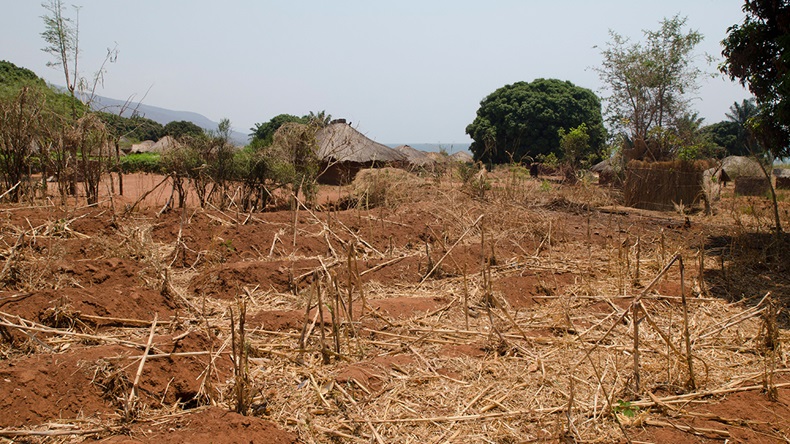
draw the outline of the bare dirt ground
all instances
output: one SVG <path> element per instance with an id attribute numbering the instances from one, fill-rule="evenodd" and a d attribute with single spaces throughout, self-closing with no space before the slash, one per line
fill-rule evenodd
<path id="1" fill-rule="evenodd" d="M 790 240 L 773 236 L 768 199 L 733 196 L 727 189 L 714 215 L 647 212 L 619 207 L 618 191 L 588 183 L 571 186 L 525 178 L 503 171 L 491 175 L 491 190 L 472 190 L 451 179 L 412 178 L 389 189 L 379 207 L 333 211 L 328 204 L 354 195 L 352 188 L 322 188 L 317 208 L 253 213 L 195 206 L 160 212 L 171 193 L 166 184 L 136 201 L 163 178 L 134 174 L 124 178 L 124 196 L 107 197 L 96 207 L 87 207 L 78 199 L 50 199 L 2 207 L 0 229 L 0 442 L 224 443 L 441 442 L 732 442 L 781 443 L 790 440 L 790 383 L 786 349 L 790 287 Z M 790 192 L 779 193 L 783 223 L 790 224 Z"/>

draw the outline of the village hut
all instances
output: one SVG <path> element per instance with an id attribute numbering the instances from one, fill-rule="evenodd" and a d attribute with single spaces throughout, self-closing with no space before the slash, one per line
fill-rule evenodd
<path id="1" fill-rule="evenodd" d="M 440 167 L 446 163 L 446 158 L 435 158 L 430 155 L 430 153 L 416 149 L 408 145 L 402 145 L 393 149 L 406 157 L 405 162 L 394 165 L 409 171 L 420 173 L 436 173 Z"/>
<path id="2" fill-rule="evenodd" d="M 773 170 L 773 174 L 775 178 L 775 189 L 790 189 L 790 169 L 786 168 L 777 168 Z"/>
<path id="3" fill-rule="evenodd" d="M 317 153 L 322 163 L 322 174 L 318 177 L 321 183 L 338 185 L 350 183 L 361 169 L 381 167 L 406 162 L 406 155 L 370 139 L 345 122 L 341 121 L 329 125 L 319 130 L 316 134 L 316 140 L 318 147 Z"/>
<path id="4" fill-rule="evenodd" d="M 472 163 L 473 161 L 473 157 L 468 152 L 464 151 L 459 151 L 449 156 L 451 160 L 462 163 Z"/>
<path id="5" fill-rule="evenodd" d="M 168 135 L 163 137 L 156 142 L 151 148 L 151 152 L 158 153 L 160 154 L 170 150 L 178 146 L 180 144 L 171 136 Z"/>
<path id="6" fill-rule="evenodd" d="M 591 167 L 591 172 L 598 174 L 598 183 L 601 185 L 605 185 L 616 184 L 620 182 L 620 180 L 612 164 L 613 160 L 610 158 L 602 161 Z"/>
<path id="7" fill-rule="evenodd" d="M 136 144 L 132 144 L 129 150 L 129 154 L 136 154 L 152 152 L 151 148 L 157 143 L 151 140 L 147 140 Z"/>
<path id="8" fill-rule="evenodd" d="M 729 156 L 721 160 L 719 164 L 714 167 L 707 170 L 703 173 L 703 188 L 709 201 L 715 201 L 720 198 L 721 188 L 725 186 L 731 181 L 735 181 L 735 193 L 739 195 L 763 195 L 767 190 L 770 184 L 757 160 L 746 156 Z"/>
<path id="9" fill-rule="evenodd" d="M 408 145 L 402 145 L 395 148 L 394 149 L 405 156 L 406 167 L 417 168 L 427 168 L 436 163 L 436 160 L 432 158 L 424 151 L 418 150 Z"/>

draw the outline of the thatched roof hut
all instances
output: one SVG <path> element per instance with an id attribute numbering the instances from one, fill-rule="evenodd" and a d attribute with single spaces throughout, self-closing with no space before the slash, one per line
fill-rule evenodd
<path id="1" fill-rule="evenodd" d="M 393 163 L 406 162 L 406 156 L 397 151 L 370 139 L 346 123 L 338 122 L 329 125 L 319 130 L 316 134 L 316 141 L 318 145 L 318 156 L 324 164 L 323 173 L 319 178 L 321 182 L 331 184 L 350 183 L 358 171 L 364 168 L 382 167 Z"/>
<path id="2" fill-rule="evenodd" d="M 473 157 L 468 152 L 464 151 L 459 151 L 449 156 L 451 160 L 453 160 L 457 162 L 465 163 L 469 163 L 473 162 Z"/>
<path id="3" fill-rule="evenodd" d="M 757 160 L 744 156 L 728 156 L 721 160 L 721 168 L 732 181 L 740 177 L 764 177 L 764 174 Z"/>
<path id="4" fill-rule="evenodd" d="M 129 153 L 131 154 L 135 154 L 152 152 L 152 147 L 157 143 L 151 140 L 147 140 L 136 144 L 132 144 Z"/>
<path id="5" fill-rule="evenodd" d="M 437 161 L 424 151 L 418 150 L 408 145 L 402 145 L 394 148 L 394 150 L 404 155 L 408 166 L 417 167 L 427 167 L 436 163 Z"/>
<path id="6" fill-rule="evenodd" d="M 610 158 L 602 161 L 596 164 L 590 168 L 590 171 L 598 174 L 599 184 L 604 185 L 617 184 L 620 180 L 618 177 L 614 167 L 612 164 L 612 159 Z"/>
<path id="7" fill-rule="evenodd" d="M 157 153 L 163 153 L 169 150 L 178 146 L 179 144 L 173 137 L 168 135 L 163 137 L 158 141 L 151 147 L 151 151 Z"/>

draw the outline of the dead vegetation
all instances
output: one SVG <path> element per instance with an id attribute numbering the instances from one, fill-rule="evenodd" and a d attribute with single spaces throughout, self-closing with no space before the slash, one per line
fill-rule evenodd
<path id="1" fill-rule="evenodd" d="M 788 302 L 787 249 L 762 250 L 759 243 L 772 241 L 767 202 L 725 195 L 715 216 L 630 211 L 618 206 L 617 192 L 581 181 L 573 186 L 532 179 L 514 167 L 482 176 L 474 194 L 451 173 L 436 182 L 389 170 L 361 174 L 352 186 L 328 192 L 357 202 L 348 209 L 300 205 L 288 212 L 250 213 L 190 208 L 178 214 L 157 214 L 162 203 L 143 200 L 125 216 L 110 206 L 73 209 L 9 207 L 2 226 L 3 284 L 0 301 L 0 385 L 1 436 L 13 440 L 75 442 L 124 434 L 140 437 L 170 430 L 179 419 L 218 407 L 279 425 L 299 442 L 651 442 L 710 440 L 784 442 L 788 435 L 786 327 L 784 311 Z M 81 363 L 47 399 L 30 395 L 31 408 L 14 403 L 12 394 L 60 377 L 42 371 L 44 359 Z M 83 392 L 83 401 L 69 403 L 64 392 Z M 49 418 L 22 412 L 25 408 L 50 413 Z"/>

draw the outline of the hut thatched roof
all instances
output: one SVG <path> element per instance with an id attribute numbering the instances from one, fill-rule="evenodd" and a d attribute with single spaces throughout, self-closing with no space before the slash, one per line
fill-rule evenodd
<path id="1" fill-rule="evenodd" d="M 606 159 L 596 164 L 590 168 L 591 171 L 597 173 L 609 172 L 613 172 L 613 168 L 611 164 L 611 159 Z"/>
<path id="2" fill-rule="evenodd" d="M 151 140 L 147 140 L 140 143 L 132 144 L 131 149 L 128 151 L 132 154 L 136 154 L 143 153 L 152 152 L 152 147 L 157 143 Z"/>
<path id="3" fill-rule="evenodd" d="M 385 163 L 401 161 L 406 161 L 406 156 L 384 145 L 370 139 L 346 123 L 333 123 L 320 130 L 316 133 L 316 139 L 318 146 L 318 156 L 324 160 L 331 160 L 339 162 L 350 162 L 361 163 L 378 162 Z"/>
<path id="4" fill-rule="evenodd" d="M 451 159 L 457 162 L 468 163 L 474 162 L 473 161 L 473 157 L 468 152 L 464 151 L 460 151 L 450 155 Z"/>
<path id="5" fill-rule="evenodd" d="M 721 169 L 723 169 L 731 179 L 744 176 L 751 177 L 762 177 L 764 174 L 758 162 L 752 158 L 744 156 L 729 156 L 721 160 Z"/>
<path id="6" fill-rule="evenodd" d="M 786 168 L 775 168 L 773 171 L 773 175 L 776 177 L 785 178 L 790 178 L 790 169 Z"/>
<path id="7" fill-rule="evenodd" d="M 415 166 L 425 166 L 433 164 L 437 162 L 435 158 L 434 160 L 428 153 L 414 148 L 408 145 L 402 145 L 395 148 L 394 149 L 405 156 L 408 163 Z"/>
<path id="8" fill-rule="evenodd" d="M 178 142 L 171 136 L 168 135 L 163 137 L 152 146 L 151 149 L 152 152 L 161 153 L 165 152 L 169 150 L 178 146 Z"/>

